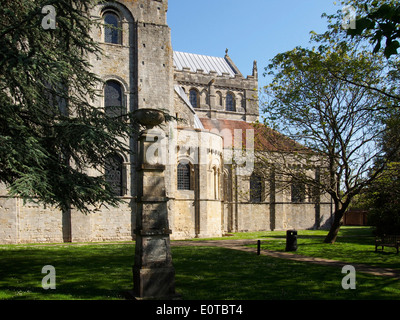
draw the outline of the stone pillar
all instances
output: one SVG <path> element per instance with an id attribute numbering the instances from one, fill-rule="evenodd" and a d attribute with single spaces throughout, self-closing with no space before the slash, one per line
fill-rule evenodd
<path id="1" fill-rule="evenodd" d="M 216 92 L 215 87 L 214 85 L 215 81 L 213 78 L 209 83 L 209 105 L 211 110 L 215 110 L 216 106 Z"/>
<path id="2" fill-rule="evenodd" d="M 139 165 L 137 169 L 138 173 L 138 206 L 135 231 L 136 237 L 135 261 L 133 269 L 134 289 L 134 296 L 138 299 L 172 299 L 177 297 L 175 293 L 175 272 L 172 263 L 172 259 L 170 245 L 170 232 L 168 221 L 168 213 L 166 193 L 165 188 L 165 165 L 158 159 L 159 153 L 154 150 L 148 150 L 156 143 L 160 143 L 161 134 L 157 134 L 157 130 L 150 130 L 152 125 L 149 125 L 139 138 Z M 143 124 L 146 120 L 139 118 L 139 122 Z M 143 109 L 139 112 L 146 113 Z M 145 118 L 149 115 L 145 113 Z"/>

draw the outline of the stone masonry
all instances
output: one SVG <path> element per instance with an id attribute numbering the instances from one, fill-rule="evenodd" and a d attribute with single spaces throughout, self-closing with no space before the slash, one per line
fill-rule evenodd
<path id="1" fill-rule="evenodd" d="M 100 45 L 104 53 L 100 60 L 92 56 L 88 57 L 93 70 L 105 82 L 98 89 L 102 97 L 93 103 L 105 108 L 107 99 L 105 88 L 108 82 L 117 83 L 121 90 L 122 107 L 127 111 L 149 108 L 163 110 L 179 119 L 160 126 L 166 139 L 157 151 L 163 154 L 165 162 L 163 176 L 171 239 L 220 236 L 228 232 L 317 228 L 328 225 L 331 218 L 331 200 L 323 194 L 318 203 L 307 198 L 303 203 L 292 203 L 290 192 L 276 189 L 273 180 L 261 181 L 260 201 L 255 202 L 248 198 L 251 172 L 239 175 L 234 164 L 230 160 L 234 131 L 239 129 L 239 135 L 253 128 L 251 124 L 259 118 L 257 62 L 246 78 L 233 62 L 227 51 L 223 57 L 211 57 L 172 51 L 170 28 L 167 24 L 168 0 L 123 0 L 105 2 L 95 7 L 91 13 L 94 19 L 104 19 L 108 15 L 115 17 L 120 28 L 117 43 L 107 40 L 105 26 L 92 30 L 92 36 Z M 134 231 L 138 209 L 138 198 L 137 181 L 139 172 L 137 155 L 121 154 L 122 163 L 117 175 L 120 179 L 123 203 L 119 208 L 94 207 L 92 213 L 85 215 L 72 209 L 67 212 L 62 212 L 54 208 L 24 202 L 18 198 L 8 198 L 5 186 L 0 184 L 0 243 L 27 243 L 99 241 L 123 241 L 136 239 Z M 137 152 L 137 139 L 128 142 L 133 151 Z"/>

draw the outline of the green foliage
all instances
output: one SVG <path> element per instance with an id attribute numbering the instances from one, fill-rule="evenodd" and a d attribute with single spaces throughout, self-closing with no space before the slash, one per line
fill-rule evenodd
<path id="1" fill-rule="evenodd" d="M 400 234 L 400 211 L 399 207 L 400 191 L 400 151 L 398 147 L 400 139 L 399 125 L 400 119 L 399 114 L 399 110 L 395 109 L 389 114 L 388 118 L 384 121 L 385 130 L 382 135 L 380 144 L 382 145 L 384 151 L 383 155 L 375 160 L 375 167 L 373 171 L 379 166 L 383 166 L 384 170 L 379 174 L 377 178 L 367 190 L 365 195 L 369 209 L 369 216 L 368 220 L 370 224 L 374 225 L 378 234 Z"/>
<path id="2" fill-rule="evenodd" d="M 26 200 L 36 201 L 66 209 L 73 207 L 88 213 L 88 206 L 103 203 L 117 206 L 118 202 L 100 171 L 96 177 L 87 175 L 87 169 L 98 170 L 103 167 L 107 154 L 129 152 L 129 147 L 126 142 L 135 133 L 130 122 L 132 115 L 128 113 L 121 118 L 109 118 L 94 101 L 98 100 L 98 89 L 101 84 L 100 80 L 91 70 L 91 66 L 87 58 L 89 54 L 101 57 L 101 51 L 90 35 L 90 30 L 98 24 L 88 16 L 88 11 L 97 2 L 92 0 L 71 0 L 49 1 L 16 0 L 3 2 L 0 8 L 0 170 L 0 181 L 7 184 L 11 196 L 19 196 Z M 56 10 L 56 29 L 44 30 L 41 25 L 44 16 L 41 11 L 45 5 L 53 5 Z"/>
<path id="3" fill-rule="evenodd" d="M 390 58 L 398 54 L 400 31 L 399 25 L 400 19 L 400 7 L 398 1 L 394 0 L 343 0 L 340 1 L 343 8 L 354 8 L 356 16 L 355 28 L 343 28 L 342 24 L 345 19 L 350 18 L 343 15 L 346 13 L 341 10 L 334 14 L 329 15 L 325 13 L 322 15 L 328 19 L 328 31 L 322 35 L 318 35 L 313 33 L 316 38 L 324 38 L 336 41 L 344 41 L 348 43 L 352 43 L 356 45 L 360 43 L 367 43 L 372 46 L 371 51 L 375 53 L 382 53 L 386 58 Z"/>
<path id="4" fill-rule="evenodd" d="M 299 47 L 274 57 L 266 72 L 274 76 L 272 83 L 265 88 L 269 100 L 264 106 L 266 121 L 287 136 L 303 145 L 319 157 L 319 161 L 314 161 L 315 165 L 322 167 L 319 189 L 331 196 L 335 205 L 335 219 L 329 236 L 326 241 L 333 242 L 341 223 L 341 218 L 354 197 L 373 181 L 383 168 L 382 165 L 373 175 L 368 175 L 375 158 L 383 156 L 384 150 L 379 143 L 385 128 L 383 121 L 388 118 L 398 102 L 398 84 L 392 80 L 399 75 L 398 69 L 387 68 L 390 63 L 379 55 L 374 54 L 361 45 L 354 46 L 340 38 L 336 31 L 313 37 L 318 46 L 308 49 Z M 316 185 L 314 179 L 303 174 L 305 184 Z M 400 144 L 398 140 L 392 147 L 399 149 Z M 310 164 L 310 160 L 303 157 L 303 161 Z"/>
<path id="5" fill-rule="evenodd" d="M 369 202 L 370 207 L 368 219 L 370 224 L 376 227 L 376 233 L 380 235 L 385 234 L 400 234 L 400 162 L 392 162 L 387 165 L 385 170 L 382 173 L 374 182 L 368 190 Z"/>
<path id="6" fill-rule="evenodd" d="M 338 73 L 338 78 L 361 88 L 367 88 L 387 98 L 392 101 L 390 108 L 380 105 L 383 112 L 378 115 L 379 119 L 376 125 L 380 127 L 380 132 L 377 136 L 376 145 L 380 152 L 375 154 L 373 161 L 373 168 L 368 175 L 368 179 L 371 183 L 360 198 L 364 206 L 371 207 L 369 222 L 375 225 L 378 233 L 399 232 L 398 219 L 398 211 L 395 204 L 397 200 L 395 194 L 398 187 L 394 182 L 398 174 L 395 168 L 395 163 L 390 163 L 400 161 L 399 154 L 399 125 L 398 108 L 400 99 L 399 92 L 399 60 L 398 53 L 400 33 L 400 9 L 399 2 L 394 0 L 341 0 L 343 6 L 349 5 L 356 9 L 356 28 L 346 30 L 342 27 L 343 13 L 339 11 L 332 15 L 322 15 L 329 19 L 328 31 L 321 35 L 314 34 L 312 39 L 334 45 L 340 43 L 370 51 L 377 57 L 386 57 L 385 65 L 386 75 L 381 83 L 377 83 L 345 77 Z"/>
<path id="7" fill-rule="evenodd" d="M 358 16 L 356 22 L 356 28 L 347 30 L 347 34 L 351 36 L 362 36 L 367 38 L 375 45 L 373 52 L 376 53 L 380 51 L 382 47 L 382 42 L 385 41 L 383 52 L 386 57 L 389 58 L 393 55 L 398 55 L 397 51 L 400 46 L 399 40 L 400 38 L 400 4 L 396 1 L 389 1 L 365 0 L 363 1 L 350 1 L 351 4 L 358 8 Z"/>
<path id="8" fill-rule="evenodd" d="M 386 97 L 366 87 L 357 84 L 382 85 L 391 86 L 390 82 L 386 81 L 385 64 L 377 57 L 368 52 L 363 51 L 359 52 L 352 49 L 344 43 L 340 43 L 335 46 L 324 45 L 311 49 L 299 48 L 277 55 L 267 69 L 274 77 L 273 82 L 265 88 L 270 98 L 264 109 L 268 121 L 275 124 L 281 132 L 309 148 L 329 161 L 330 174 L 335 176 L 335 181 L 345 187 L 344 193 L 339 193 L 328 179 L 322 188 L 339 199 L 345 199 L 357 189 L 362 182 L 362 176 L 367 172 L 373 156 L 381 154 L 379 149 L 369 143 L 378 141 L 382 129 L 380 124 L 385 115 L 385 109 L 390 109 L 392 101 Z"/>

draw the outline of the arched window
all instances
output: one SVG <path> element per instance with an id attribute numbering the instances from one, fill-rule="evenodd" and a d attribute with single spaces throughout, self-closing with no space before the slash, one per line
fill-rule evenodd
<path id="1" fill-rule="evenodd" d="M 117 44 L 122 44 L 122 37 L 120 28 L 121 28 L 120 18 L 114 13 L 112 12 L 106 12 L 103 17 L 104 19 L 104 40 L 106 43 Z"/>
<path id="2" fill-rule="evenodd" d="M 294 203 L 304 203 L 305 201 L 305 184 L 299 181 L 293 180 L 291 186 L 291 201 Z"/>
<path id="3" fill-rule="evenodd" d="M 214 199 L 219 199 L 219 170 L 215 167 L 214 166 L 212 171 L 213 177 L 213 183 Z"/>
<path id="4" fill-rule="evenodd" d="M 191 89 L 190 92 L 190 102 L 193 107 L 194 108 L 198 108 L 199 106 L 199 94 L 197 90 L 195 89 Z"/>
<path id="5" fill-rule="evenodd" d="M 200 105 L 209 105 L 209 99 L 208 92 L 205 90 L 203 90 L 201 94 Z"/>
<path id="6" fill-rule="evenodd" d="M 250 202 L 254 203 L 258 203 L 262 202 L 262 178 L 253 173 L 250 178 Z"/>
<path id="7" fill-rule="evenodd" d="M 120 117 L 123 113 L 123 91 L 122 86 L 119 82 L 112 80 L 106 82 L 104 91 L 105 103 L 104 102 L 106 115 L 112 118 L 115 117 Z"/>
<path id="8" fill-rule="evenodd" d="M 240 95 L 240 105 L 241 107 L 245 112 L 246 108 L 246 101 L 243 95 Z"/>
<path id="9" fill-rule="evenodd" d="M 232 93 L 228 93 L 226 97 L 226 111 L 236 111 L 235 100 L 235 98 Z"/>
<path id="10" fill-rule="evenodd" d="M 191 190 L 191 168 L 189 164 L 187 164 L 179 163 L 177 169 L 177 180 L 178 190 Z"/>
<path id="11" fill-rule="evenodd" d="M 223 105 L 223 100 L 221 92 L 217 91 L 216 93 L 217 101 L 218 105 L 221 106 Z"/>
<path id="12" fill-rule="evenodd" d="M 111 188 L 115 196 L 123 196 L 123 182 L 122 178 L 123 174 L 123 158 L 115 153 L 114 155 L 110 155 L 106 158 L 105 169 L 105 178 L 107 182 Z"/>

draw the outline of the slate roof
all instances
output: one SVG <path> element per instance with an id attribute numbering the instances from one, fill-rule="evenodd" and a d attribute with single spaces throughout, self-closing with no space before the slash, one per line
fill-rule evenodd
<path id="1" fill-rule="evenodd" d="M 217 74 L 221 76 L 225 73 L 234 78 L 237 73 L 233 67 L 230 64 L 226 58 L 209 56 L 189 53 L 174 51 L 173 54 L 173 59 L 174 65 L 177 70 L 181 71 L 185 68 L 189 68 L 192 72 L 197 72 L 197 70 L 202 69 L 207 75 L 212 71 L 217 72 Z"/>

